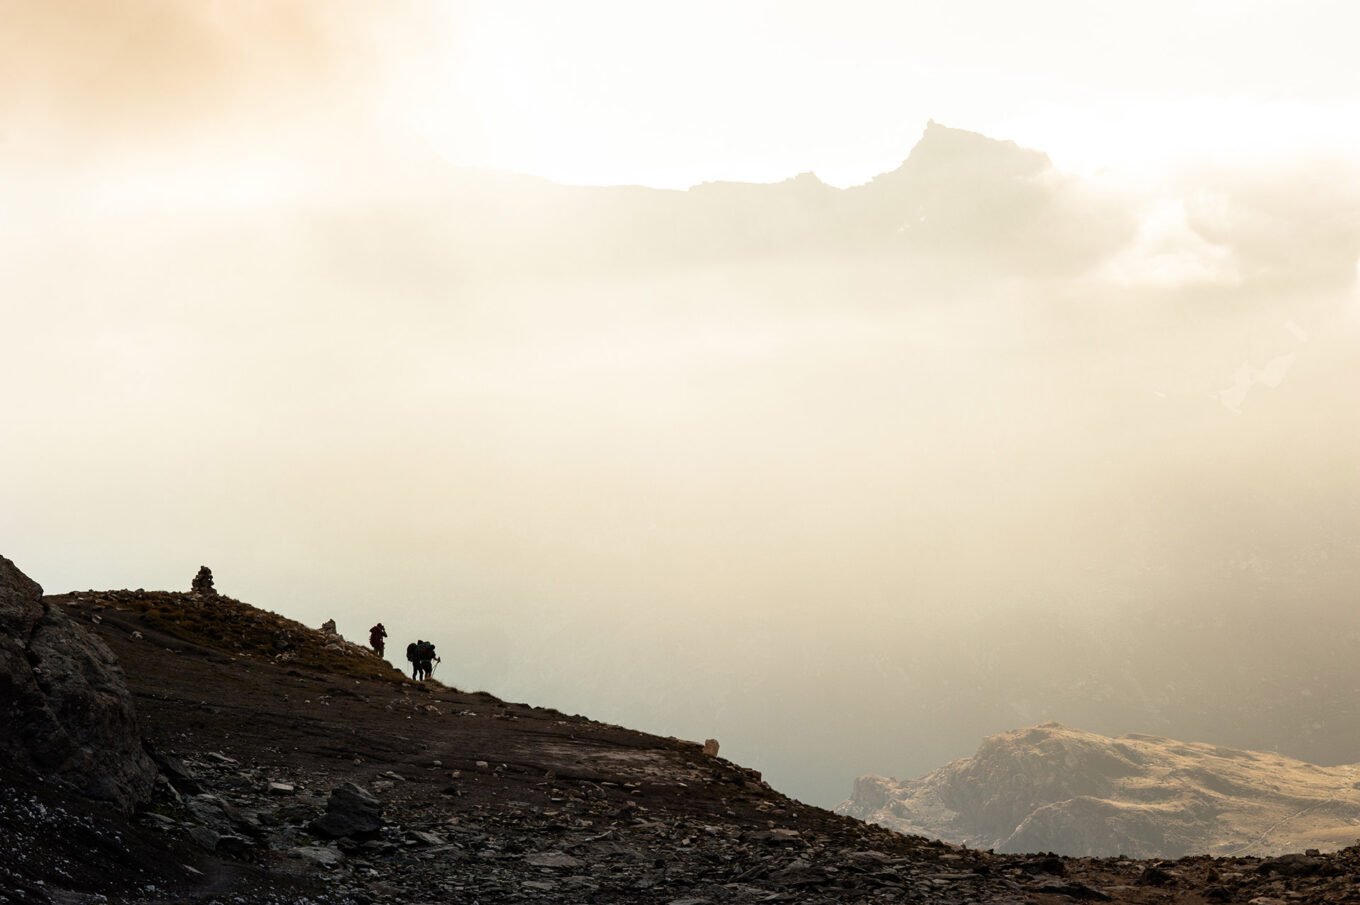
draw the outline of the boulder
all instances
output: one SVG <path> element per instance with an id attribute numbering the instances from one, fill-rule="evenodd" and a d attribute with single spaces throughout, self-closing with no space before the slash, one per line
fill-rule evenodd
<path id="1" fill-rule="evenodd" d="M 346 783 L 333 790 L 327 804 L 327 812 L 311 823 L 312 830 L 320 835 L 331 838 L 347 837 L 357 839 L 375 837 L 382 826 L 381 805 L 377 798 L 353 783 Z"/>
<path id="2" fill-rule="evenodd" d="M 1324 870 L 1326 863 L 1318 857 L 1305 854 L 1292 853 L 1263 861 L 1257 868 L 1258 873 L 1265 874 L 1277 874 L 1288 877 L 1308 876 Z"/>
<path id="3" fill-rule="evenodd" d="M 71 787 L 92 798 L 108 801 L 127 812 L 150 798 L 157 774 L 156 766 L 143 750 L 132 699 L 114 656 L 102 642 L 42 599 L 42 589 L 5 558 L 0 556 L 0 721 L 6 729 L 0 736 L 0 761 Z"/>
<path id="4" fill-rule="evenodd" d="M 152 759 L 163 775 L 174 787 L 179 792 L 194 794 L 198 794 L 204 791 L 193 773 L 179 758 L 158 749 L 144 739 L 143 748 Z"/>

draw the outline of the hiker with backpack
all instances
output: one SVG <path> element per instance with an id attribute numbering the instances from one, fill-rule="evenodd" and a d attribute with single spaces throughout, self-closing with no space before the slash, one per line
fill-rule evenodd
<path id="1" fill-rule="evenodd" d="M 385 639 L 388 633 L 382 623 L 380 622 L 370 629 L 370 645 L 380 658 L 384 657 L 385 645 Z"/>
<path id="2" fill-rule="evenodd" d="M 408 645 L 406 653 L 408 659 L 413 665 L 413 680 L 422 680 L 432 678 L 433 664 L 442 661 L 436 654 L 434 644 L 419 638 L 416 642 Z"/>
<path id="3" fill-rule="evenodd" d="M 418 664 L 424 679 L 431 679 L 433 670 L 433 664 L 441 659 L 436 656 L 435 646 L 432 642 L 424 641 L 417 645 Z"/>

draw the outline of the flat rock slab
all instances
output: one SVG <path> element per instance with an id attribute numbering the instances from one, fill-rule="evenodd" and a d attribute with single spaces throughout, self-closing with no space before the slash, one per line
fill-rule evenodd
<path id="1" fill-rule="evenodd" d="M 526 855 L 524 859 L 526 863 L 538 867 L 573 869 L 582 867 L 584 863 L 579 859 L 561 852 L 544 852 Z"/>
<path id="2" fill-rule="evenodd" d="M 333 867 L 338 865 L 344 860 L 344 856 L 339 850 L 325 846 L 301 846 L 293 848 L 289 852 L 290 857 L 301 859 L 322 867 Z"/>

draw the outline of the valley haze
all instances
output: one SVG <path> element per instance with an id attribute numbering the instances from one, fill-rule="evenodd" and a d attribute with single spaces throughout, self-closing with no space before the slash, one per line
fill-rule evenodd
<path id="1" fill-rule="evenodd" d="M 180 587 L 206 562 L 223 592 L 359 640 L 381 620 L 395 655 L 418 636 L 438 643 L 443 681 L 668 736 L 720 739 L 723 753 L 802 801 L 832 807 L 861 775 L 919 776 L 973 751 L 981 738 L 1051 720 L 1110 736 L 1141 733 L 1266 752 L 1327 766 L 1360 763 L 1360 607 L 1360 291 L 1360 182 L 1343 128 L 1355 99 L 1323 76 L 1353 70 L 1342 26 L 1310 7 L 1284 22 L 1245 21 L 1221 68 L 1241 83 L 1203 83 L 1188 36 L 1216 34 L 1215 4 L 1196 4 L 1141 95 L 1071 42 L 986 16 L 953 62 L 912 45 L 916 79 L 897 69 L 891 39 L 864 39 L 864 81 L 796 96 L 774 84 L 811 54 L 890 13 L 862 4 L 819 37 L 807 5 L 727 23 L 701 3 L 683 28 L 703 40 L 746 108 L 724 107 L 722 85 L 662 78 L 640 37 L 628 61 L 589 66 L 591 23 L 633 21 L 583 13 L 559 51 L 541 30 L 562 22 L 473 5 L 394 5 L 382 16 L 356 3 L 196 4 L 5 3 L 0 38 L 0 286 L 6 350 L 0 357 L 0 547 L 47 589 Z M 1145 113 L 1193 82 L 1195 99 L 1146 141 L 1175 144 L 1178 121 L 1257 123 L 1270 141 L 1106 171 L 1082 135 L 1130 104 Z M 1038 47 L 1065 73 L 1090 67 L 1092 97 L 995 112 L 1045 79 L 1003 72 Z M 1310 49 L 1289 92 L 1268 84 L 1272 32 Z M 626 71 L 655 98 L 651 117 L 615 115 L 637 98 L 591 94 Z M 1235 119 L 1192 116 L 1231 95 L 1260 102 Z M 1151 42 L 1172 8 L 1154 3 L 1133 37 Z M 572 87 L 614 124 L 611 132 L 562 97 Z M 957 23 L 922 11 L 921 42 Z"/>

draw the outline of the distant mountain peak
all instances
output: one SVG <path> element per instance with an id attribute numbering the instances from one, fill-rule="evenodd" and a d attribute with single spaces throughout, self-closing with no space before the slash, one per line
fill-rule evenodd
<path id="1" fill-rule="evenodd" d="M 899 168 L 875 178 L 870 184 L 901 178 L 937 178 L 950 172 L 965 172 L 993 179 L 1009 179 L 1035 175 L 1051 168 L 1051 159 L 1043 152 L 1023 147 L 1010 140 L 996 139 L 980 133 L 946 126 L 931 119 L 917 142 Z"/>

